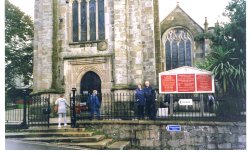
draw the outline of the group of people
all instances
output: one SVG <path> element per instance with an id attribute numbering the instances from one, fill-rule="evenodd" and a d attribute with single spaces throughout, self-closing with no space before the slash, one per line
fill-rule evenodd
<path id="1" fill-rule="evenodd" d="M 154 120 L 156 119 L 156 104 L 155 106 L 156 95 L 155 91 L 150 85 L 149 81 L 145 81 L 145 85 L 143 89 L 141 84 L 138 84 L 138 88 L 135 91 L 135 97 L 138 110 L 138 118 L 140 119 L 144 119 L 145 115 L 149 117 L 149 119 Z"/>
<path id="2" fill-rule="evenodd" d="M 146 81 L 143 89 L 141 84 L 138 84 L 138 88 L 135 91 L 136 102 L 138 109 L 138 115 L 139 119 L 144 119 L 145 115 L 149 117 L 149 119 L 155 120 L 156 118 L 156 108 L 155 103 L 156 97 L 155 90 L 150 86 L 149 81 Z M 93 90 L 93 93 L 88 96 L 87 103 L 88 108 L 90 115 L 89 119 L 92 120 L 94 116 L 95 112 L 97 114 L 97 118 L 101 120 L 100 113 L 100 108 L 101 104 L 97 95 L 97 90 Z M 58 118 L 58 128 L 62 128 L 61 127 L 62 116 L 64 119 L 64 124 L 65 128 L 67 126 L 66 113 L 66 108 L 70 106 L 69 105 L 63 95 L 62 93 L 59 98 L 55 101 L 55 105 L 57 106 Z"/>
<path id="3" fill-rule="evenodd" d="M 155 101 L 156 101 L 156 95 L 155 91 L 150 85 L 149 81 L 145 81 L 144 89 L 143 87 L 142 89 L 142 84 L 138 84 L 138 86 L 136 90 L 135 91 L 135 101 L 138 111 L 138 119 L 144 119 L 145 116 L 148 116 L 150 120 L 155 120 L 156 118 L 156 111 L 157 113 Z M 97 114 L 97 118 L 100 119 L 100 108 L 101 104 L 97 95 L 97 90 L 93 90 L 93 93 L 88 96 L 87 104 L 90 115 L 89 119 L 92 120 L 94 116 L 95 112 Z M 64 97 L 63 93 L 56 101 L 55 104 L 58 108 L 58 128 L 61 128 L 61 122 L 62 116 L 64 119 L 64 126 L 67 126 L 66 115 L 66 109 L 67 105 L 69 108 L 69 105 Z M 214 98 L 212 94 L 208 94 L 208 99 L 209 111 L 212 112 L 213 108 L 212 109 L 214 102 Z"/>

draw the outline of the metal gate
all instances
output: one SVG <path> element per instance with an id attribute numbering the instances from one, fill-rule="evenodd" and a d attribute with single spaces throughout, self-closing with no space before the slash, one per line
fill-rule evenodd
<path id="1" fill-rule="evenodd" d="M 30 98 L 29 96 L 28 103 L 30 103 L 26 105 L 28 105 L 28 126 L 45 126 L 49 127 L 50 123 L 50 114 L 51 110 L 50 105 L 50 96 L 45 97 L 43 96 L 31 96 Z"/>

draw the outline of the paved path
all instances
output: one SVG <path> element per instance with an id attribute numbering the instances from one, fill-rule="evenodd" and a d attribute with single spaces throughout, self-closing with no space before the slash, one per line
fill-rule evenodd
<path id="1" fill-rule="evenodd" d="M 19 140 L 13 139 L 5 139 L 5 150 L 77 150 L 81 149 L 82 150 L 88 150 L 88 148 L 82 148 L 84 147 L 79 148 L 79 147 L 66 146 L 46 143 L 38 142 L 27 142 Z"/>

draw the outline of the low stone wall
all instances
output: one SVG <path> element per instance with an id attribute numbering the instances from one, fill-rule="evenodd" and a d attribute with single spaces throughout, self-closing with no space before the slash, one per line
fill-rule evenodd
<path id="1" fill-rule="evenodd" d="M 102 132 L 107 136 L 119 140 L 130 140 L 132 145 L 132 149 L 151 149 L 184 150 L 214 150 L 237 149 L 246 149 L 246 123 L 234 123 L 212 122 L 186 122 L 152 121 L 108 121 L 86 121 L 79 123 L 79 126 L 84 127 L 88 129 L 94 130 Z M 170 132 L 166 130 L 166 126 L 171 124 L 177 124 L 181 125 L 181 132 Z"/>

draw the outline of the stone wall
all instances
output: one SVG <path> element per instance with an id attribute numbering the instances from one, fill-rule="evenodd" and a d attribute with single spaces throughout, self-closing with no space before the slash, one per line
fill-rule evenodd
<path id="1" fill-rule="evenodd" d="M 51 89 L 59 88 L 67 94 L 74 87 L 80 87 L 78 74 L 82 76 L 87 71 L 94 71 L 101 77 L 103 77 L 102 82 L 105 86 L 102 86 L 102 92 L 109 92 L 118 88 L 125 90 L 129 90 L 133 86 L 140 82 L 142 83 L 148 79 L 153 86 L 157 86 L 156 51 L 155 42 L 159 41 L 159 29 L 158 0 L 104 0 L 105 24 L 105 40 L 85 41 L 73 42 L 72 37 L 72 6 L 73 0 L 68 1 L 60 0 L 35 0 L 35 28 L 34 32 L 35 36 L 34 43 L 34 92 L 40 92 L 47 93 Z M 106 61 L 100 62 L 90 60 L 97 57 Z M 93 70 L 90 68 L 96 68 Z"/>
<path id="2" fill-rule="evenodd" d="M 159 122 L 141 121 L 137 122 L 133 121 L 119 121 L 91 122 L 92 121 L 84 122 L 79 125 L 88 129 L 92 129 L 100 131 L 104 133 L 108 136 L 114 139 L 125 140 L 129 140 L 132 144 L 132 148 L 147 149 L 151 149 L 184 150 L 214 150 L 237 149 L 246 149 L 246 123 L 230 123 L 208 122 L 207 123 L 201 122 L 188 122 L 184 123 L 170 122 Z M 170 124 L 181 124 L 181 132 L 170 132 L 166 130 L 166 126 Z"/>

